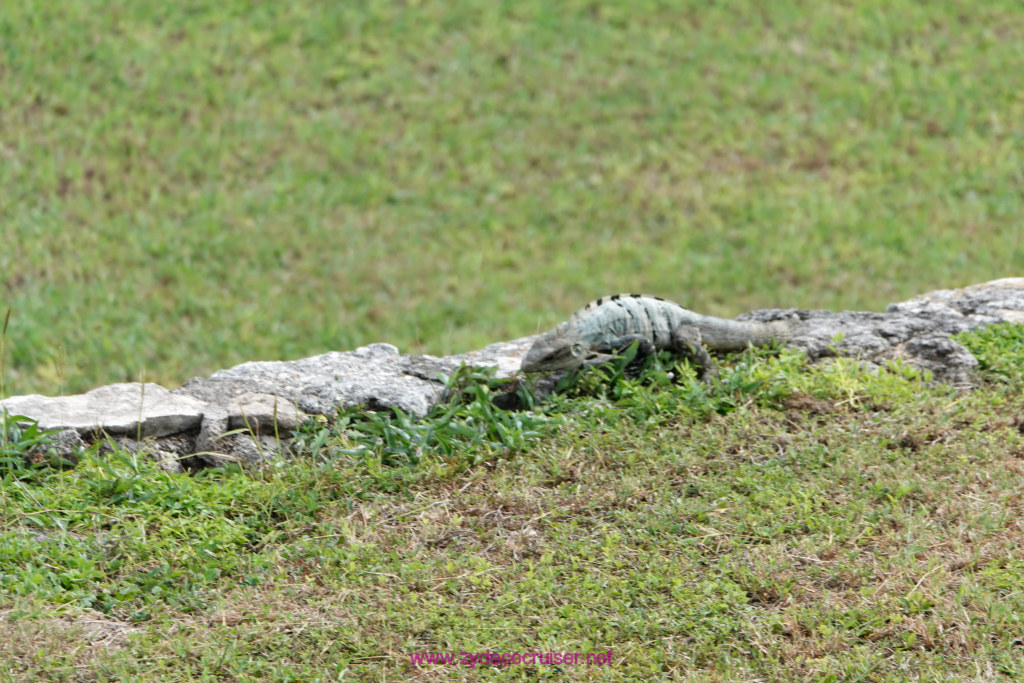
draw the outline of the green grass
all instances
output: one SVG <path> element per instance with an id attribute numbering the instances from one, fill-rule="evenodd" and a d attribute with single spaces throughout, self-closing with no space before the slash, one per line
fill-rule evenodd
<path id="1" fill-rule="evenodd" d="M 141 375 L 169 386 L 245 360 L 299 357 L 384 340 L 411 352 L 454 353 L 546 328 L 598 294 L 639 290 L 674 298 L 701 312 L 732 316 L 758 306 L 875 309 L 924 291 L 1019 274 L 1022 261 L 1020 182 L 1024 14 L 1016 2 L 729 2 L 425 0 L 405 3 L 104 2 L 14 3 L 0 14 L 0 186 L 0 305 L 11 305 L 7 393 L 73 393 Z"/>
<path id="2" fill-rule="evenodd" d="M 452 353 L 546 328 L 594 296 L 638 289 L 676 299 L 703 313 L 731 316 L 758 306 L 878 309 L 924 291 L 1020 274 L 1024 13 L 1015 2 L 660 2 L 425 0 L 350 3 L 131 2 L 65 1 L 5 5 L 0 18 L 0 312 L 14 311 L 0 343 L 0 394 L 69 393 L 141 375 L 170 386 L 243 360 L 296 357 L 384 340 L 411 352 Z M 561 395 L 529 411 L 503 412 L 492 401 L 505 387 L 486 376 L 462 377 L 458 401 L 423 421 L 350 412 L 300 435 L 306 454 L 286 467 L 171 476 L 140 455 L 87 453 L 74 470 L 47 469 L 39 430 L 0 428 L 0 680 L 690 680 L 1019 680 L 1021 645 L 1021 333 L 1010 325 L 963 338 L 980 359 L 985 384 L 970 395 L 928 384 L 903 365 L 873 375 L 842 359 L 808 371 L 799 357 L 777 349 L 728 358 L 718 385 L 696 384 L 689 369 L 654 363 L 639 380 L 614 366 L 570 379 Z M 414 668 L 410 652 L 614 651 L 612 666 Z"/>
<path id="3" fill-rule="evenodd" d="M 986 368 L 984 385 L 972 394 L 932 385 L 902 365 L 876 374 L 844 360 L 809 369 L 798 354 L 766 350 L 732 356 L 715 385 L 698 384 L 691 369 L 657 360 L 635 379 L 615 367 L 587 370 L 544 406 L 513 414 L 494 408 L 495 382 L 477 374 L 455 378 L 458 398 L 423 421 L 348 412 L 330 426 L 310 427 L 300 438 L 311 452 L 287 466 L 256 471 L 208 470 L 200 477 L 169 475 L 142 456 L 86 454 L 77 468 L 65 471 L 8 463 L 0 495 L 0 590 L 9 609 L 0 618 L 0 653 L 11 680 L 331 680 L 782 680 L 1018 679 L 1020 668 L 1021 563 L 1017 554 L 1022 510 L 1019 489 L 1024 442 L 1019 411 L 1020 380 Z M 412 665 L 412 653 L 488 652 L 613 652 L 612 665 L 488 667 Z M 962 336 L 972 349 L 1024 362 L 1012 328 L 1003 333 Z"/>

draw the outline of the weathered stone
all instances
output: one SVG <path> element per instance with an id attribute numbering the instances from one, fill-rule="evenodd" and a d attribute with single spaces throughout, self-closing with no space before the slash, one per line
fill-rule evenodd
<path id="1" fill-rule="evenodd" d="M 887 313 L 900 313 L 932 318 L 963 318 L 972 325 L 1011 322 L 1024 323 L 1024 278 L 1005 278 L 952 290 L 938 290 L 917 296 L 907 301 L 888 306 Z"/>
<path id="2" fill-rule="evenodd" d="M 153 461 L 163 470 L 172 474 L 180 474 L 184 472 L 182 462 L 190 452 L 195 440 L 167 437 L 160 439 L 148 439 L 141 442 L 126 436 L 110 436 L 99 443 L 99 452 L 105 454 L 111 453 L 118 449 L 125 452 L 142 456 Z"/>
<path id="3" fill-rule="evenodd" d="M 153 459 L 161 469 L 171 474 L 180 474 L 184 473 L 184 469 L 181 463 L 181 458 L 175 453 L 155 448 L 150 448 L 145 451 L 147 455 Z"/>
<path id="4" fill-rule="evenodd" d="M 245 467 L 249 467 L 261 465 L 287 455 L 287 442 L 279 441 L 270 435 L 263 435 L 255 438 L 248 434 L 239 434 L 232 437 L 233 443 L 230 454 Z"/>
<path id="5" fill-rule="evenodd" d="M 400 355 L 395 347 L 387 344 L 374 344 L 349 352 L 333 352 L 293 361 L 251 362 L 216 372 L 208 378 L 195 378 L 174 392 L 179 395 L 190 396 L 212 404 L 226 406 L 233 398 L 246 393 L 270 394 L 280 398 L 307 414 L 331 415 L 340 407 L 363 406 L 375 410 L 395 407 L 421 417 L 443 398 L 445 388 L 439 381 L 423 379 L 416 361 Z M 457 364 L 438 359 L 430 359 L 439 368 L 457 368 Z M 418 374 L 411 374 L 405 370 L 414 370 Z"/>
<path id="6" fill-rule="evenodd" d="M 180 458 L 183 456 L 189 456 L 196 451 L 196 435 L 191 431 L 174 435 L 152 439 L 147 439 L 146 443 L 152 444 L 153 447 L 166 452 L 171 453 Z"/>
<path id="7" fill-rule="evenodd" d="M 267 434 L 271 435 L 294 431 L 309 417 L 293 404 L 271 394 L 246 392 L 233 398 L 228 405 L 229 429 L 247 429 L 259 434 Z"/>
<path id="8" fill-rule="evenodd" d="M 219 442 L 220 437 L 229 430 L 230 419 L 227 409 L 214 403 L 208 403 L 200 431 L 196 439 L 195 450 L 197 454 L 212 453 L 218 453 L 221 449 Z"/>
<path id="9" fill-rule="evenodd" d="M 950 336 L 981 326 L 1002 322 L 1024 322 L 1024 278 L 1009 278 L 952 290 L 940 290 L 919 296 L 905 302 L 888 305 L 886 313 L 810 311 L 802 310 L 762 310 L 743 315 L 739 319 L 773 320 L 796 315 L 802 322 L 797 334 L 788 344 L 804 350 L 812 361 L 833 356 L 855 357 L 879 364 L 899 358 L 918 369 L 931 371 L 935 380 L 963 386 L 973 384 L 978 362 L 966 348 L 952 340 Z"/>
<path id="10" fill-rule="evenodd" d="M 892 358 L 905 360 L 915 368 L 931 372 L 934 379 L 958 386 L 966 387 L 975 384 L 978 362 L 967 348 L 940 333 L 935 334 L 917 336 L 901 344 L 895 346 L 891 355 Z"/>
<path id="11" fill-rule="evenodd" d="M 233 463 L 248 469 L 260 466 L 288 455 L 290 440 L 286 439 L 277 440 L 273 435 L 264 435 L 256 437 L 248 433 L 232 433 L 220 437 L 217 441 L 217 450 L 201 452 L 196 455 L 205 465 L 216 467 L 223 467 Z"/>
<path id="12" fill-rule="evenodd" d="M 811 362 L 835 356 L 856 358 L 882 365 L 900 358 L 919 370 L 930 370 L 936 380 L 962 385 L 971 384 L 977 362 L 967 349 L 950 339 L 949 335 L 965 331 L 973 326 L 969 320 L 942 315 L 931 317 L 894 313 L 845 312 L 813 311 L 791 309 L 754 311 L 739 318 L 766 321 L 796 316 L 801 322 L 796 334 L 786 344 L 803 350 Z"/>
<path id="13" fill-rule="evenodd" d="M 495 343 L 481 349 L 441 359 L 453 364 L 456 368 L 463 363 L 470 366 L 481 367 L 497 367 L 496 377 L 510 377 L 519 372 L 522 358 L 536 339 L 538 335 L 534 335 L 513 340 Z"/>
<path id="14" fill-rule="evenodd" d="M 402 355 L 390 344 L 373 344 L 348 352 L 334 352 L 294 361 L 250 362 L 197 379 L 172 392 L 154 384 L 116 384 L 71 397 L 20 396 L 0 401 L 0 409 L 37 420 L 42 428 L 65 430 L 45 452 L 73 463 L 86 439 L 110 436 L 125 447 L 148 452 L 172 471 L 180 471 L 182 460 L 213 465 L 238 462 L 250 467 L 288 454 L 288 436 L 311 415 L 331 415 L 339 408 L 361 406 L 371 411 L 395 408 L 420 417 L 445 398 L 444 380 L 462 365 L 495 367 L 499 378 L 517 375 L 522 358 L 536 337 L 532 336 L 495 344 L 463 354 L 442 358 Z M 1024 322 L 1024 278 L 1011 278 L 953 290 L 939 290 L 888 307 L 887 313 L 790 310 L 755 311 L 739 318 L 765 321 L 795 317 L 801 325 L 788 344 L 804 350 L 812 362 L 846 355 L 878 369 L 897 358 L 932 373 L 937 380 L 969 385 L 978 363 L 968 351 L 949 336 L 982 325 L 1005 321 Z M 530 379 L 539 396 L 552 392 L 558 375 L 548 374 Z M 514 408 L 515 394 L 497 398 Z"/>
<path id="15" fill-rule="evenodd" d="M 203 402 L 189 396 L 175 394 L 156 384 L 124 383 L 101 387 L 84 394 L 61 397 L 46 397 L 39 395 L 12 397 L 0 402 L 0 410 L 5 410 L 12 415 L 23 415 L 38 421 L 41 429 L 73 429 L 83 436 L 96 432 L 103 432 L 114 435 L 123 434 L 139 435 L 146 437 L 158 437 L 199 428 L 205 406 Z"/>
<path id="16" fill-rule="evenodd" d="M 281 453 L 281 444 L 290 441 L 290 434 L 309 417 L 293 405 L 274 395 L 250 392 L 245 392 L 231 399 L 226 409 L 211 404 L 196 442 L 196 455 L 200 461 L 212 466 L 223 466 L 231 462 L 237 462 L 243 465 L 251 465 L 262 462 Z M 236 430 L 244 430 L 245 433 L 231 434 Z M 254 441 L 254 437 L 259 437 L 259 442 Z"/>
<path id="17" fill-rule="evenodd" d="M 63 467 L 77 465 L 82 451 L 87 445 L 78 432 L 72 429 L 66 429 L 50 437 L 46 442 L 31 449 L 26 454 L 26 458 L 29 462 L 37 464 L 47 464 L 54 467 Z"/>

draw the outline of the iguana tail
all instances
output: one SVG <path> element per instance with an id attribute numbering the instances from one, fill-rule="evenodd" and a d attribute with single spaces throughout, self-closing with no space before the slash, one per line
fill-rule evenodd
<path id="1" fill-rule="evenodd" d="M 712 350 L 733 351 L 745 349 L 748 345 L 761 346 L 769 344 L 774 340 L 785 341 L 795 334 L 797 320 L 782 320 L 766 322 L 754 321 L 739 321 L 702 315 L 703 319 L 699 326 L 703 343 Z"/>

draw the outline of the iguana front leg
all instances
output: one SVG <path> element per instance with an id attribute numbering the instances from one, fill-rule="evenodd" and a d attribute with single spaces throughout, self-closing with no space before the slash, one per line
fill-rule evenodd
<path id="1" fill-rule="evenodd" d="M 685 357 L 698 367 L 698 377 L 705 381 L 718 375 L 712 360 L 702 344 L 699 329 L 692 326 L 681 326 L 673 332 L 671 343 L 667 348 L 671 352 Z M 603 354 L 605 360 L 608 354 L 623 351 L 634 343 L 638 343 L 637 354 L 637 359 L 641 360 L 657 351 L 653 341 L 642 335 L 635 334 L 622 336 L 611 340 L 594 349 L 595 353 Z"/>
<path id="2" fill-rule="evenodd" d="M 706 382 L 718 375 L 714 362 L 703 345 L 700 332 L 696 326 L 678 326 L 673 332 L 669 350 L 686 358 L 698 367 L 698 378 Z"/>

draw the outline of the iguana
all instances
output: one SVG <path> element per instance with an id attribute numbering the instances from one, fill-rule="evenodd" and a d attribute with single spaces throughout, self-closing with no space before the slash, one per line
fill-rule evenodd
<path id="1" fill-rule="evenodd" d="M 766 345 L 775 340 L 784 340 L 793 336 L 798 320 L 783 320 L 770 322 L 738 321 L 697 314 L 663 298 L 634 294 L 618 294 L 597 299 L 576 312 L 570 318 L 536 340 L 523 359 L 521 369 L 526 372 L 541 372 L 572 369 L 582 365 L 608 360 L 614 352 L 623 350 L 636 341 L 639 345 L 638 355 L 649 355 L 657 349 L 665 349 L 684 355 L 701 367 L 703 377 L 715 375 L 714 366 L 704 346 L 716 351 L 741 350 L 750 345 Z"/>

